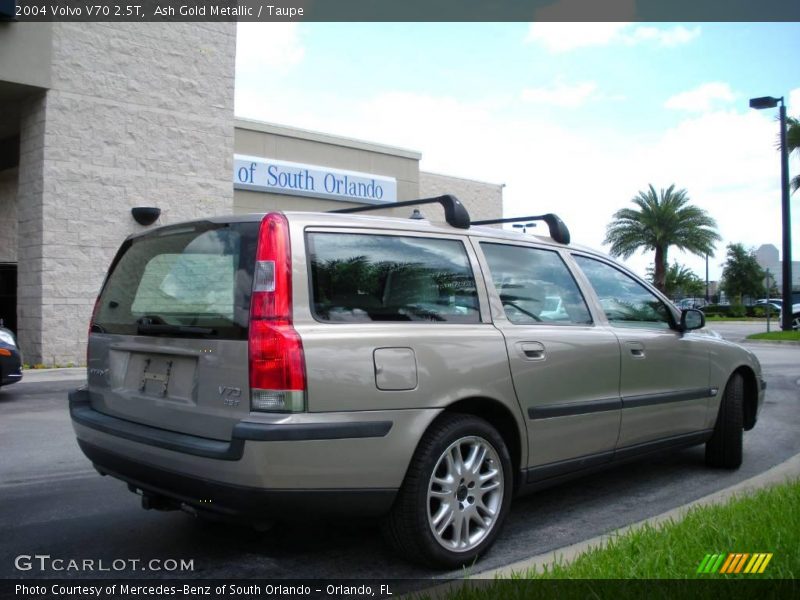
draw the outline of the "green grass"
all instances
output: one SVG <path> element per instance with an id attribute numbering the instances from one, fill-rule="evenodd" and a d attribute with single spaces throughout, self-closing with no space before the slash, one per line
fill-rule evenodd
<path id="1" fill-rule="evenodd" d="M 612 540 L 603 548 L 588 551 L 569 564 L 556 564 L 538 574 L 526 573 L 528 577 L 535 575 L 548 578 L 654 578 L 663 579 L 708 578 L 710 575 L 697 575 L 696 570 L 706 553 L 741 552 L 745 553 L 772 552 L 774 556 L 762 577 L 781 578 L 794 578 L 800 575 L 800 480 L 735 499 L 724 505 L 694 508 L 679 522 L 671 521 L 657 527 L 647 525 Z M 739 575 L 715 575 L 730 578 L 743 577 Z"/>
<path id="2" fill-rule="evenodd" d="M 449 600 L 475 600 L 560 597 L 565 598 L 661 598 L 686 597 L 688 591 L 695 598 L 770 597 L 782 588 L 764 588 L 764 579 L 794 579 L 800 575 L 800 479 L 748 495 L 737 497 L 725 504 L 691 509 L 682 520 L 666 522 L 658 526 L 647 525 L 611 539 L 604 547 L 589 550 L 568 564 L 560 561 L 543 569 L 514 574 L 510 579 L 463 581 L 448 592 L 432 596 Z M 751 553 L 768 552 L 774 554 L 763 574 L 698 574 L 696 570 L 707 553 Z"/>
<path id="3" fill-rule="evenodd" d="M 770 332 L 766 332 L 749 335 L 747 339 L 755 339 L 779 341 L 800 341 L 800 331 L 774 331 Z"/>

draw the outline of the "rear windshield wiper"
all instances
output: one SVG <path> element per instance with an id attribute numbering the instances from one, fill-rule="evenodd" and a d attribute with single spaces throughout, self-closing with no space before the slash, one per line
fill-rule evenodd
<path id="1" fill-rule="evenodd" d="M 217 330 L 212 328 L 166 324 L 143 323 L 139 323 L 137 327 L 138 334 L 147 335 L 172 335 L 195 336 L 211 336 L 217 334 Z"/>

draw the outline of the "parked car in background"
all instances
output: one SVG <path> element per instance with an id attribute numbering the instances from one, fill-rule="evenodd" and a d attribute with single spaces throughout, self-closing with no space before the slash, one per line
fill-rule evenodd
<path id="1" fill-rule="evenodd" d="M 0 327 L 0 386 L 16 383 L 22 379 L 22 356 L 17 344 L 16 339 L 12 331 L 4 327 Z"/>
<path id="2" fill-rule="evenodd" d="M 703 298 L 685 298 L 675 302 L 675 304 L 680 310 L 687 309 L 701 309 L 708 304 Z"/>
<path id="3" fill-rule="evenodd" d="M 449 568 L 470 564 L 493 544 L 509 511 L 512 497 L 652 453 L 704 444 L 707 466 L 734 469 L 742 464 L 743 431 L 754 428 L 766 386 L 755 354 L 706 330 L 702 311 L 678 309 L 656 289 L 602 253 L 570 243 L 568 228 L 553 214 L 516 220 L 545 220 L 551 237 L 524 235 L 487 226 L 498 220 L 472 223 L 466 209 L 452 195 L 438 198 L 320 213 L 296 212 L 224 216 L 152 229 L 125 239 L 111 265 L 91 318 L 88 346 L 88 386 L 70 393 L 70 414 L 80 447 L 100 473 L 126 481 L 145 507 L 268 522 L 279 519 L 338 514 L 360 519 L 382 515 L 386 539 L 408 560 Z M 446 222 L 334 213 L 404 207 L 436 201 L 444 204 Z M 620 490 L 620 504 L 636 501 Z"/>
<path id="4" fill-rule="evenodd" d="M 757 300 L 754 304 L 755 307 L 764 307 L 769 306 L 776 311 L 780 313 L 782 305 L 782 299 L 777 299 L 771 298 L 769 299 L 761 299 Z"/>
<path id="5" fill-rule="evenodd" d="M 800 303 L 792 304 L 792 330 L 800 330 Z M 782 322 L 782 312 L 781 310 L 779 318 Z"/>

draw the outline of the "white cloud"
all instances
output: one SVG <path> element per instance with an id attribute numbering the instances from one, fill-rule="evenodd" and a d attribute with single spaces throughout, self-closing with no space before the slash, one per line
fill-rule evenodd
<path id="1" fill-rule="evenodd" d="M 633 23 L 611 23 L 607 22 L 579 23 L 537 22 L 530 25 L 525 43 L 539 43 L 551 52 L 558 53 L 585 47 L 621 44 L 630 46 L 645 42 L 653 43 L 666 48 L 687 43 L 700 35 L 700 26 L 689 29 L 681 25 L 666 29 L 650 26 L 637 26 Z"/>
<path id="2" fill-rule="evenodd" d="M 297 23 L 288 22 L 256 23 L 242 22 L 237 25 L 236 69 L 238 77 L 241 73 L 252 72 L 267 69 L 273 72 L 285 73 L 302 61 L 304 56 L 304 48 L 301 42 Z"/>
<path id="3" fill-rule="evenodd" d="M 623 29 L 629 27 L 629 23 L 578 23 L 538 22 L 530 25 L 526 39 L 526 43 L 539 43 L 552 52 L 563 52 L 583 47 L 606 45 L 617 39 Z"/>
<path id="4" fill-rule="evenodd" d="M 639 26 L 629 36 L 623 36 L 623 41 L 628 44 L 632 45 L 642 41 L 653 41 L 662 46 L 669 47 L 686 44 L 700 35 L 700 27 L 696 27 L 689 29 L 683 26 L 677 26 L 670 29 L 662 29 L 652 26 Z"/>
<path id="5" fill-rule="evenodd" d="M 790 91 L 788 95 L 787 110 L 790 116 L 794 116 L 796 117 L 800 116 L 800 88 L 797 88 Z"/>
<path id="6" fill-rule="evenodd" d="M 569 108 L 575 108 L 581 106 L 594 96 L 598 86 L 593 82 L 578 83 L 580 84 L 568 85 L 560 83 L 548 87 L 534 88 L 529 88 L 522 91 L 522 99 L 528 102 L 550 105 Z"/>
<path id="7" fill-rule="evenodd" d="M 779 243 L 780 220 L 779 164 L 775 143 L 775 120 L 745 108 L 738 111 L 711 112 L 684 120 L 668 130 L 654 143 L 631 149 L 627 169 L 637 177 L 625 177 L 632 183 L 638 178 L 642 183 L 627 195 L 631 198 L 638 189 L 651 182 L 658 188 L 675 183 L 678 187 L 687 189 L 692 202 L 708 211 L 717 221 L 723 241 L 717 246 L 716 257 L 710 259 L 711 279 L 718 279 L 727 244 L 737 242 L 756 247 L 764 243 Z M 700 274 L 704 274 L 704 258 L 678 253 L 674 248 L 668 258 L 685 264 Z M 641 273 L 652 260 L 652 255 L 632 257 L 630 263 Z"/>
<path id="8" fill-rule="evenodd" d="M 719 103 L 729 103 L 736 100 L 736 95 L 727 83 L 719 82 L 709 82 L 701 85 L 691 90 L 677 94 L 669 98 L 664 104 L 665 108 L 683 110 L 693 112 L 706 112 L 710 110 Z"/>

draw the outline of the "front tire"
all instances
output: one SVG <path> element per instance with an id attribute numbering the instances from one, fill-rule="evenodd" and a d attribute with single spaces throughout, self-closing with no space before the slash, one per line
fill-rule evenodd
<path id="1" fill-rule="evenodd" d="M 487 421 L 471 415 L 445 413 L 437 419 L 422 438 L 409 467 L 406 477 L 390 514 L 384 524 L 384 532 L 391 545 L 409 560 L 429 566 L 456 568 L 471 564 L 492 545 L 498 534 L 509 509 L 512 493 L 512 472 L 510 456 L 502 437 Z"/>
<path id="2" fill-rule="evenodd" d="M 717 468 L 736 469 L 741 466 L 743 455 L 743 410 L 744 382 L 741 374 L 733 373 L 726 386 L 712 436 L 706 444 L 705 462 L 708 466 Z"/>

